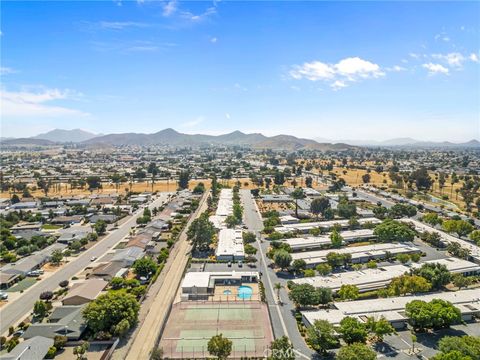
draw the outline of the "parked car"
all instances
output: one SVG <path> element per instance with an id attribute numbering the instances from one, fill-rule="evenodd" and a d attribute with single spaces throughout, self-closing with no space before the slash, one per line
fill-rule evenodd
<path id="1" fill-rule="evenodd" d="M 96 260 L 98 258 L 94 256 L 92 257 L 91 257 L 90 261 L 92 262 Z"/>
<path id="2" fill-rule="evenodd" d="M 24 334 L 24 330 L 19 330 L 15 332 L 11 335 L 14 337 L 19 337 L 23 335 Z"/>
<path id="3" fill-rule="evenodd" d="M 230 260 L 227 264 L 227 267 L 232 267 L 232 264 Z"/>
<path id="4" fill-rule="evenodd" d="M 242 261 L 238 261 L 238 267 L 241 267 L 239 268 L 243 267 L 243 262 Z"/>
<path id="5" fill-rule="evenodd" d="M 0 300 L 8 300 L 8 294 L 4 292 L 0 292 Z"/>

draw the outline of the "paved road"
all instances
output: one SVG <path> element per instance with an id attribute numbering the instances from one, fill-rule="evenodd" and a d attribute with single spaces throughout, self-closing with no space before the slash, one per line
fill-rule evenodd
<path id="1" fill-rule="evenodd" d="M 100 241 L 95 245 L 81 254 L 74 260 L 66 264 L 58 271 L 49 277 L 44 279 L 25 291 L 21 297 L 1 308 L 0 315 L 0 335 L 7 331 L 9 327 L 20 321 L 31 312 L 32 308 L 42 292 L 47 291 L 53 291 L 58 287 L 58 283 L 63 280 L 69 279 L 87 266 L 91 264 L 91 257 L 101 257 L 123 238 L 129 234 L 131 227 L 136 225 L 136 218 L 143 214 L 143 209 L 139 209 L 126 221 L 115 230 Z M 149 205 L 150 209 L 162 205 L 167 199 L 169 193 L 163 193 Z"/>
<path id="2" fill-rule="evenodd" d="M 130 347 L 125 350 L 120 350 L 118 355 L 114 353 L 114 359 L 122 359 L 127 351 L 126 360 L 149 359 L 152 351 L 157 342 L 161 326 L 166 322 L 170 307 L 174 300 L 189 259 L 188 255 L 191 249 L 190 242 L 187 240 L 186 231 L 193 220 L 201 214 L 206 208 L 208 194 L 206 193 L 202 198 L 200 205 L 196 211 L 190 218 L 179 238 L 165 266 L 156 282 L 151 289 L 150 299 L 141 306 L 148 310 L 145 318 L 133 335 Z"/>
<path id="3" fill-rule="evenodd" d="M 268 241 L 262 241 L 260 232 L 263 228 L 263 223 L 253 198 L 248 190 L 240 190 L 241 198 L 244 208 L 244 221 L 248 228 L 257 235 L 257 241 L 258 255 L 260 255 L 260 268 L 263 274 L 262 278 L 265 288 L 266 298 L 270 311 L 271 320 L 275 337 L 278 338 L 285 335 L 289 338 L 293 345 L 298 359 L 309 359 L 313 357 L 315 353 L 306 345 L 298 330 L 295 318 L 292 314 L 293 308 L 290 301 L 286 299 L 287 295 L 284 289 L 280 291 L 280 298 L 286 300 L 279 304 L 278 302 L 276 292 L 273 288 L 274 283 L 280 282 L 275 272 L 267 265 L 271 262 L 265 255 L 268 249 Z"/>

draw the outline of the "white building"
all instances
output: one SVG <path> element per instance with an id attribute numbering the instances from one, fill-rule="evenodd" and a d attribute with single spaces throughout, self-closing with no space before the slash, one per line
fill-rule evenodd
<path id="1" fill-rule="evenodd" d="M 404 253 L 408 254 L 413 253 L 420 253 L 420 249 L 414 246 L 402 243 L 383 243 L 379 244 L 362 246 L 349 247 L 337 249 L 333 249 L 301 252 L 291 254 L 292 256 L 292 260 L 302 259 L 306 262 L 307 266 L 312 267 L 322 263 L 327 263 L 327 255 L 332 252 L 343 254 L 351 254 L 351 263 L 362 263 L 372 260 L 384 258 L 387 253 L 389 253 L 394 256 Z"/>
<path id="2" fill-rule="evenodd" d="M 229 285 L 233 286 L 236 285 L 240 286 L 245 283 L 254 283 L 258 282 L 259 276 L 259 272 L 240 272 L 233 271 L 229 272 L 187 272 L 181 284 L 182 292 L 181 296 L 182 300 L 195 300 L 208 299 L 208 297 L 214 294 L 215 286 L 218 285 Z"/>
<path id="3" fill-rule="evenodd" d="M 407 319 L 404 313 L 406 304 L 414 300 L 420 300 L 428 302 L 434 299 L 441 299 L 450 302 L 460 310 L 463 320 L 471 320 L 480 314 L 480 295 L 477 289 L 470 289 L 453 292 L 431 293 L 427 294 L 364 300 L 337 302 L 333 304 L 336 309 L 322 310 L 302 311 L 302 318 L 306 326 L 311 326 L 315 320 L 326 320 L 334 325 L 338 325 L 343 318 L 348 316 L 356 318 L 362 322 L 366 322 L 369 317 L 379 318 L 383 315 L 397 330 L 406 326 Z"/>
<path id="4" fill-rule="evenodd" d="M 326 235 L 320 236 L 303 237 L 289 238 L 282 241 L 290 245 L 293 251 L 298 251 L 310 249 L 319 248 L 325 247 L 331 245 L 330 234 Z M 376 237 L 372 229 L 360 229 L 358 230 L 344 231 L 339 234 L 343 237 L 345 243 L 372 239 Z"/>
<path id="5" fill-rule="evenodd" d="M 226 261 L 231 260 L 243 260 L 245 256 L 243 240 L 242 234 L 242 230 L 232 229 L 221 229 L 219 233 L 219 238 L 216 251 L 216 256 L 217 260 L 222 260 Z"/>
<path id="6" fill-rule="evenodd" d="M 217 206 L 217 209 L 215 215 L 211 215 L 209 219 L 217 229 L 225 228 L 225 219 L 229 216 L 233 214 L 233 189 L 221 189 Z"/>
<path id="7" fill-rule="evenodd" d="M 414 263 L 407 265 L 394 265 L 386 266 L 374 269 L 364 269 L 356 271 L 352 271 L 337 273 L 325 276 L 319 276 L 296 279 L 292 281 L 297 284 L 310 284 L 316 287 L 322 287 L 329 288 L 334 292 L 338 291 L 342 285 L 353 285 L 357 286 L 360 292 L 364 292 L 378 289 L 386 287 L 391 281 L 394 278 L 409 272 L 412 269 L 418 268 L 427 263 L 438 263 L 446 266 L 451 273 L 460 273 L 466 275 L 472 275 L 480 273 L 480 266 L 472 262 L 455 258 L 448 258 L 444 259 L 427 261 L 423 263 Z"/>
<path id="8" fill-rule="evenodd" d="M 343 228 L 348 228 L 349 224 L 349 220 L 331 220 L 329 221 L 312 222 L 304 223 L 288 224 L 284 224 L 281 226 L 275 227 L 275 231 L 282 233 L 292 232 L 296 232 L 307 233 L 312 229 L 316 228 L 325 229 L 329 229 L 337 224 Z M 366 223 L 378 224 L 382 222 L 376 218 L 372 217 L 370 218 L 362 218 L 358 219 L 359 224 L 362 225 Z"/>

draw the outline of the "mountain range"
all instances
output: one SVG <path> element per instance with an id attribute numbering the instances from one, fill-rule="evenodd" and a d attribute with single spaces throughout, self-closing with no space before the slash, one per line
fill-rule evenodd
<path id="1" fill-rule="evenodd" d="M 425 148 L 429 147 L 450 148 L 475 148 L 480 147 L 480 141 L 473 139 L 467 142 L 460 143 L 456 143 L 445 141 L 441 142 L 427 141 L 418 140 L 411 138 L 408 137 L 404 138 L 395 138 L 382 141 L 372 140 L 339 140 L 339 142 L 354 146 L 385 147 L 408 147 Z M 316 141 L 326 142 L 333 141 L 328 139 L 322 138 L 315 138 Z"/>
<path id="2" fill-rule="evenodd" d="M 62 129 L 54 129 L 54 130 L 31 137 L 31 139 L 37 139 L 48 140 L 54 142 L 81 142 L 89 140 L 98 136 L 101 136 L 81 129 L 64 130 Z"/>
<path id="3" fill-rule="evenodd" d="M 353 148 L 352 146 L 339 143 L 334 144 L 328 143 L 320 143 L 314 140 L 299 138 L 289 135 L 280 135 L 269 137 L 259 133 L 246 134 L 240 131 L 235 131 L 231 133 L 216 136 L 212 135 L 196 134 L 186 134 L 178 132 L 174 129 L 168 128 L 152 134 L 136 133 L 129 133 L 98 135 L 78 129 L 70 130 L 66 130 L 56 129 L 46 133 L 29 138 L 1 140 L 3 145 L 53 145 L 57 143 L 76 143 L 82 145 L 138 145 L 142 146 L 155 145 L 163 145 L 179 147 L 194 146 L 224 145 L 233 146 L 246 146 L 254 148 L 259 148 L 289 150 L 305 149 L 328 150 L 345 150 Z"/>
<path id="4" fill-rule="evenodd" d="M 65 143 L 76 143 L 80 145 L 137 145 L 141 146 L 158 145 L 164 145 L 177 147 L 219 145 L 240 146 L 246 146 L 254 148 L 289 150 L 305 149 L 328 150 L 345 150 L 360 146 L 381 147 L 432 148 L 480 148 L 480 141 L 474 140 L 463 143 L 420 141 L 412 138 L 396 138 L 383 141 L 369 140 L 344 140 L 336 142 L 325 138 L 306 139 L 288 135 L 266 136 L 260 133 L 253 133 L 247 134 L 240 131 L 236 131 L 222 135 L 186 134 L 178 132 L 174 129 L 168 128 L 152 134 L 139 133 L 101 134 L 96 134 L 80 129 L 67 130 L 57 129 L 28 138 L 13 139 L 9 138 L 0 139 L 3 145 L 33 145 L 44 146 Z"/>

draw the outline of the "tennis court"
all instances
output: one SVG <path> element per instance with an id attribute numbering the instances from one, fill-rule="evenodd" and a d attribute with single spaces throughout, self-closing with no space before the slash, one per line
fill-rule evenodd
<path id="1" fill-rule="evenodd" d="M 164 356 L 170 358 L 195 358 L 208 356 L 207 344 L 211 337 L 221 333 L 233 342 L 232 351 L 232 357 L 262 356 L 272 340 L 273 336 L 267 306 L 261 302 L 253 301 L 242 303 L 208 302 L 188 301 L 175 304 L 172 309 L 160 342 L 160 346 L 164 352 Z"/>

